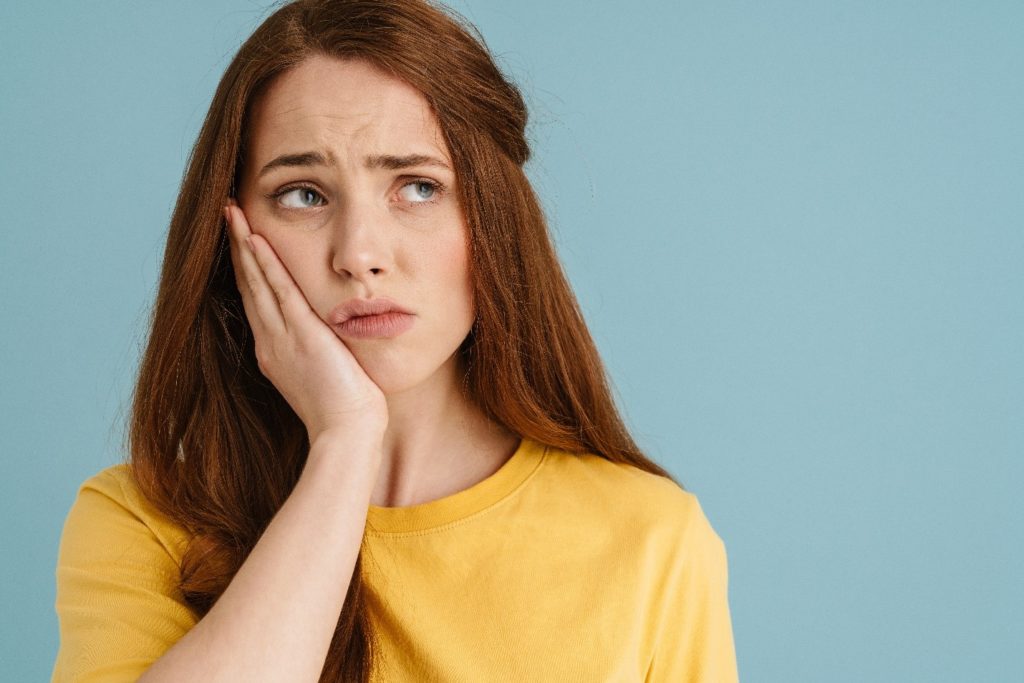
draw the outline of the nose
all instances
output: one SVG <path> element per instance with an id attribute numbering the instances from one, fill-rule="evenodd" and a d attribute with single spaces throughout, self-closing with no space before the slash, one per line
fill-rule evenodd
<path id="1" fill-rule="evenodd" d="M 346 278 L 364 279 L 388 273 L 391 269 L 392 259 L 392 249 L 386 223 L 386 217 L 377 214 L 372 205 L 351 201 L 339 210 L 333 218 L 331 229 L 331 263 L 334 271 Z"/>

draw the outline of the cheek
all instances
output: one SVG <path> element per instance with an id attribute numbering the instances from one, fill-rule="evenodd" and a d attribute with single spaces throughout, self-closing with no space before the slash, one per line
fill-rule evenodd
<path id="1" fill-rule="evenodd" d="M 460 236 L 451 240 L 441 251 L 440 258 L 446 282 L 450 291 L 457 295 L 460 301 L 465 303 L 467 307 L 472 308 L 473 304 L 472 299 L 473 290 L 472 286 L 470 253 L 468 242 Z"/>
<path id="2" fill-rule="evenodd" d="M 278 259 L 303 294 L 310 303 L 315 300 L 313 289 L 313 277 L 316 270 L 310 266 L 318 259 L 312 244 L 299 241 L 286 239 L 280 235 L 276 235 L 271 231 L 262 233 L 273 249 Z"/>
<path id="3" fill-rule="evenodd" d="M 402 244 L 401 251 L 408 259 L 405 263 L 413 281 L 419 281 L 438 291 L 437 296 L 446 296 L 450 299 L 460 296 L 470 284 L 470 247 L 468 239 L 468 230 L 454 215 L 435 222 L 429 230 L 425 230 L 407 243 Z"/>

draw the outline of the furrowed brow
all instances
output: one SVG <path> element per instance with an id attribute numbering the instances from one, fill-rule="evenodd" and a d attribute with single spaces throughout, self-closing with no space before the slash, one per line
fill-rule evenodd
<path id="1" fill-rule="evenodd" d="M 450 170 L 450 166 L 440 159 L 428 155 L 418 154 L 413 154 L 402 156 L 384 154 L 366 157 L 365 161 L 366 167 L 371 169 L 376 168 L 388 170 L 399 170 L 417 166 L 434 166 Z"/>
<path id="2" fill-rule="evenodd" d="M 268 162 L 260 171 L 258 177 L 262 177 L 276 168 L 283 167 L 322 166 L 331 165 L 327 157 L 319 152 L 311 151 L 302 153 L 281 155 Z"/>
<path id="3" fill-rule="evenodd" d="M 448 164 L 438 158 L 422 154 L 411 154 L 403 156 L 388 154 L 366 156 L 364 162 L 367 169 L 400 170 L 418 166 L 433 166 L 451 170 Z M 333 164 L 333 158 L 315 150 L 300 153 L 280 155 L 269 162 L 260 170 L 258 177 L 262 177 L 274 169 L 284 167 L 327 166 Z"/>

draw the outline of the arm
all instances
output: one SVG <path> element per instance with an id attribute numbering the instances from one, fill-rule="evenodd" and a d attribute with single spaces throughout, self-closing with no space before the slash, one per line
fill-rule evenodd
<path id="1" fill-rule="evenodd" d="M 58 573 L 58 611 L 61 616 L 62 646 L 54 672 L 54 683 L 202 681 L 318 681 L 352 576 L 380 461 L 380 449 L 388 414 L 384 395 L 331 329 L 317 316 L 265 240 L 251 233 L 237 206 L 230 222 L 233 265 L 246 313 L 256 339 L 255 351 L 260 371 L 272 381 L 306 425 L 311 449 L 300 480 L 214 606 L 197 624 L 176 588 L 178 562 L 157 542 L 144 513 L 90 496 L 87 506 L 75 510 Z M 238 249 L 239 234 L 251 237 L 255 247 Z M 62 591 L 73 600 L 62 603 Z"/>
<path id="2" fill-rule="evenodd" d="M 260 369 L 301 418 L 309 434 L 310 452 L 299 480 L 217 602 L 199 623 L 147 670 L 139 680 L 145 683 L 166 683 L 184 681 L 288 681 L 317 683 L 343 606 L 361 544 L 369 503 L 381 460 L 381 444 L 388 416 L 384 395 L 329 326 L 319 318 L 268 243 L 252 231 L 241 209 L 232 201 L 225 209 L 236 281 L 255 340 L 254 352 Z"/>
<path id="3" fill-rule="evenodd" d="M 119 467 L 112 467 L 89 478 L 81 485 L 64 523 L 56 566 L 56 612 L 59 622 L 59 644 L 52 675 L 53 683 L 106 683 L 137 680 L 146 667 L 196 624 L 197 618 L 178 589 L 180 558 L 189 537 L 184 530 L 155 516 L 125 483 Z"/>
<path id="4" fill-rule="evenodd" d="M 220 681 L 290 681 L 315 683 L 319 678 L 346 594 L 362 539 L 369 502 L 379 463 L 379 445 L 368 439 L 356 445 L 325 434 L 312 445 L 307 464 L 297 484 L 223 594 L 203 619 L 138 679 L 142 683 L 178 682 L 187 680 Z"/>
<path id="5" fill-rule="evenodd" d="M 734 683 L 739 680 L 728 599 L 728 571 L 725 545 L 709 523 L 694 495 L 688 494 L 690 502 L 687 512 L 688 521 L 680 542 L 679 552 L 672 565 L 672 577 L 667 586 L 664 609 L 653 659 L 646 678 L 647 683 L 679 682 L 694 683 Z"/>

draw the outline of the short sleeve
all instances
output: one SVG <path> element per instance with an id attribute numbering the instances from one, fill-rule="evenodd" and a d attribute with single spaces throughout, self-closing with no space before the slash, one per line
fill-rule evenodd
<path id="1" fill-rule="evenodd" d="M 175 532 L 140 503 L 139 497 L 126 489 L 121 465 L 96 474 L 81 485 L 63 526 L 56 570 L 56 611 L 59 621 L 60 643 L 50 683 L 132 683 L 198 621 L 178 591 L 179 564 L 173 555 Z"/>
<path id="2" fill-rule="evenodd" d="M 671 564 L 671 577 L 667 583 L 653 658 L 646 677 L 646 683 L 734 683 L 739 681 L 728 597 L 727 555 L 724 543 L 711 526 L 694 495 L 687 493 L 689 501 L 686 526 Z"/>

